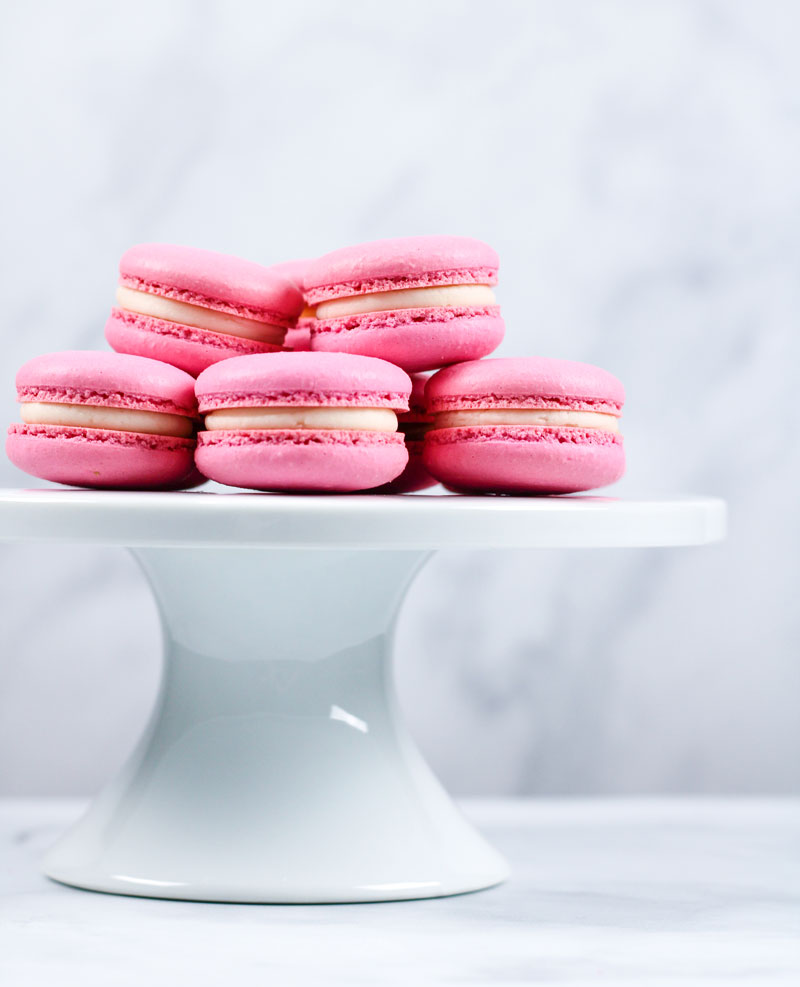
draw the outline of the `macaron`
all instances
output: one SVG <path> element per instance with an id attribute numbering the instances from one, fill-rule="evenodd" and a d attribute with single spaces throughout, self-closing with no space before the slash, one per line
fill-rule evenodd
<path id="1" fill-rule="evenodd" d="M 306 303 L 315 308 L 316 320 L 312 328 L 312 350 L 319 351 L 356 353 L 385 359 L 410 372 L 438 368 L 452 363 L 478 359 L 492 352 L 503 338 L 504 326 L 492 287 L 497 281 L 499 260 L 494 250 L 484 243 L 467 237 L 432 236 L 382 240 L 337 250 L 309 263 L 305 276 Z"/>
<path id="2" fill-rule="evenodd" d="M 195 462 L 203 475 L 227 485 L 274 491 L 351 491 L 371 489 L 395 478 L 404 470 L 408 457 L 402 433 L 397 430 L 397 412 L 407 411 L 411 382 L 403 370 L 381 360 L 359 355 L 303 352 L 238 357 L 212 366 L 199 375 L 195 386 L 200 410 L 205 416 L 204 430 L 199 433 Z"/>
<path id="3" fill-rule="evenodd" d="M 424 435 L 430 427 L 431 417 L 427 414 L 424 395 L 425 388 L 428 378 L 422 374 L 411 374 L 412 389 L 409 401 L 409 411 L 398 415 L 398 430 L 403 434 L 408 455 L 408 464 L 400 475 L 394 480 L 374 492 L 380 493 L 411 493 L 433 486 L 438 482 L 428 471 L 423 462 Z"/>
<path id="4" fill-rule="evenodd" d="M 276 352 L 282 348 L 287 328 L 293 326 L 303 307 L 302 293 L 292 281 L 265 267 L 243 259 L 196 248 L 157 243 L 132 246 L 121 258 L 117 302 L 105 327 L 105 337 L 115 351 L 163 360 L 195 376 L 218 361 L 241 355 Z"/>
<path id="5" fill-rule="evenodd" d="M 193 459 L 197 413 L 193 377 L 174 367 L 145 357 L 107 352 L 69 351 L 38 356 L 25 364 L 17 373 L 16 384 L 23 422 L 9 426 L 6 449 L 9 458 L 16 466 L 33 476 L 65 484 L 102 488 L 172 488 L 197 485 Z"/>
<path id="6" fill-rule="evenodd" d="M 296 325 L 287 329 L 284 341 L 284 348 L 296 351 L 307 351 L 311 349 L 311 329 L 315 322 L 315 311 L 313 307 L 305 305 L 297 320 Z M 287 278 L 295 284 L 300 291 L 304 292 L 305 273 L 311 261 L 306 259 L 283 262 L 271 266 L 270 270 Z"/>
<path id="7" fill-rule="evenodd" d="M 448 367 L 431 377 L 426 387 L 426 405 L 434 421 L 425 437 L 424 462 L 431 474 L 453 490 L 505 493 L 565 493 L 587 490 L 613 483 L 623 475 L 625 463 L 619 421 L 625 394 L 621 381 L 603 369 L 583 363 L 537 357 L 484 360 Z"/>

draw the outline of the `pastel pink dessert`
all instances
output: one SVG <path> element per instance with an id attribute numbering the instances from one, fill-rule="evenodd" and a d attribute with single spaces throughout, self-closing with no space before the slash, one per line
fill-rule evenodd
<path id="1" fill-rule="evenodd" d="M 312 350 L 363 354 L 383 358 L 410 372 L 437 368 L 448 364 L 481 358 L 492 352 L 503 338 L 504 324 L 491 286 L 497 282 L 499 260 L 494 250 L 482 242 L 465 237 L 433 236 L 384 240 L 341 249 L 313 261 L 305 272 L 306 303 L 316 308 L 316 321 L 312 328 Z"/>
<path id="2" fill-rule="evenodd" d="M 407 410 L 411 384 L 407 375 L 394 365 L 372 358 L 347 354 L 289 352 L 236 358 L 211 367 L 198 377 L 195 387 L 200 409 L 205 416 L 205 431 L 199 432 L 195 463 L 205 476 L 228 485 L 275 491 L 351 491 L 371 489 L 400 475 L 408 460 L 402 433 L 398 432 L 396 412 Z"/>
<path id="3" fill-rule="evenodd" d="M 276 352 L 282 349 L 287 328 L 292 327 L 303 307 L 302 293 L 291 280 L 265 267 L 243 259 L 196 248 L 157 243 L 133 246 L 121 258 L 117 302 L 105 327 L 106 339 L 115 351 L 154 358 L 171 364 L 195 376 L 212 364 L 239 355 Z"/>
<path id="4" fill-rule="evenodd" d="M 296 325 L 287 329 L 283 347 L 296 351 L 307 351 L 311 349 L 311 331 L 315 321 L 315 311 L 313 307 L 306 305 L 298 317 Z M 304 285 L 305 273 L 311 261 L 307 260 L 293 260 L 270 266 L 270 270 L 287 278 L 293 282 L 301 292 L 304 292 Z"/>
<path id="5" fill-rule="evenodd" d="M 430 473 L 453 490 L 505 493 L 566 493 L 602 487 L 621 478 L 625 467 L 623 443 L 618 427 L 625 392 L 619 380 L 606 371 L 587 364 L 538 357 L 498 359 L 467 363 L 444 369 L 431 378 L 426 387 L 426 405 L 434 421 L 425 438 L 424 462 Z"/>
<path id="6" fill-rule="evenodd" d="M 431 416 L 427 414 L 424 396 L 425 386 L 429 377 L 421 374 L 415 374 L 411 376 L 412 390 L 409 402 L 409 411 L 398 415 L 398 429 L 403 434 L 409 457 L 407 466 L 396 479 L 375 491 L 379 493 L 396 494 L 415 492 L 436 485 L 437 481 L 428 471 L 423 462 L 424 437 L 430 426 Z"/>
<path id="7" fill-rule="evenodd" d="M 142 357 L 108 352 L 68 351 L 35 357 L 21 368 L 15 378 L 23 423 L 10 425 L 6 445 L 7 456 L 16 466 L 35 477 L 70 485 L 103 488 L 181 488 L 201 483 L 194 470 L 195 427 L 197 415 L 193 378 L 175 367 Z"/>

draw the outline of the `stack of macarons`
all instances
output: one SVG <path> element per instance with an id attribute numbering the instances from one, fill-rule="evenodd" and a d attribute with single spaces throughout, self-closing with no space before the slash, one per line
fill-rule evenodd
<path id="1" fill-rule="evenodd" d="M 162 244 L 140 244 L 122 255 L 116 301 L 104 332 L 114 352 L 71 351 L 33 358 L 16 375 L 23 422 L 10 426 L 6 448 L 11 461 L 31 475 L 62 483 L 105 488 L 182 489 L 209 479 L 257 490 L 406 493 L 441 483 L 456 492 L 559 493 L 589 489 L 615 481 L 624 471 L 624 456 L 618 422 L 624 396 L 620 382 L 597 367 L 542 358 L 485 359 L 503 339 L 504 325 L 494 293 L 499 264 L 497 254 L 483 242 L 464 237 L 411 237 L 347 247 L 316 259 L 265 267 L 245 260 L 194 248 Z"/>

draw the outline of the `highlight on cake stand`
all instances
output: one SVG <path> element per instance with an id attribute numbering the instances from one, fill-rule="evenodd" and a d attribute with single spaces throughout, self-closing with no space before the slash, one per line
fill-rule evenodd
<path id="1" fill-rule="evenodd" d="M 360 902 L 440 896 L 488 888 L 509 874 L 504 860 L 466 821 L 425 763 L 402 723 L 392 683 L 391 652 L 395 618 L 409 584 L 435 548 L 666 546 L 709 543 L 724 536 L 725 508 L 721 501 L 699 498 L 631 502 L 597 497 L 493 498 L 446 496 L 290 496 L 229 493 L 149 493 L 65 490 L 0 491 L 0 539 L 129 546 L 144 571 L 155 595 L 163 627 L 164 665 L 160 691 L 149 725 L 126 766 L 44 859 L 45 874 L 64 883 L 93 890 L 156 897 L 237 902 Z"/>

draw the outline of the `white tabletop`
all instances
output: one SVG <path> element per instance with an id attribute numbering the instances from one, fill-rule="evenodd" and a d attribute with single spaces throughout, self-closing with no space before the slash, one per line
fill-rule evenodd
<path id="1" fill-rule="evenodd" d="M 15 987 L 103 987 L 257 985 L 496 985 L 565 984 L 683 985 L 757 984 L 797 986 L 800 976 L 800 799 L 766 800 L 637 800 L 470 802 L 463 808 L 511 861 L 515 877 L 497 889 L 450 898 L 372 905 L 304 906 L 219 905 L 119 897 L 80 891 L 50 882 L 37 870 L 40 854 L 82 809 L 75 801 L 0 801 L 0 982 Z"/>
<path id="2" fill-rule="evenodd" d="M 71 489 L 4 490 L 0 490 L 0 541 L 77 542 L 134 546 L 232 546 L 411 548 L 627 547 L 697 545 L 720 540 L 725 534 L 725 502 L 714 498 L 696 497 L 631 500 L 594 496 L 529 497 L 334 495 L 287 495 L 251 493 L 98 491 Z"/>

